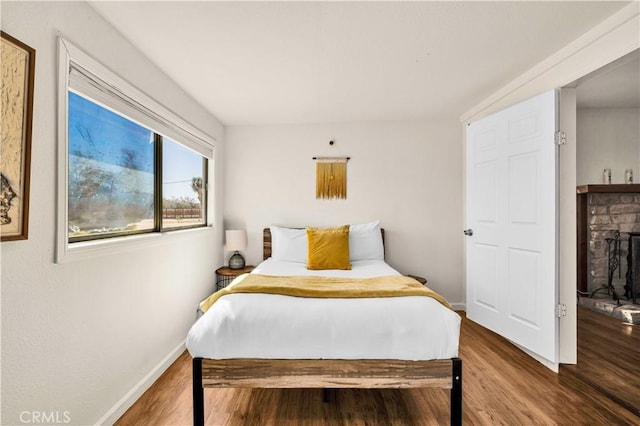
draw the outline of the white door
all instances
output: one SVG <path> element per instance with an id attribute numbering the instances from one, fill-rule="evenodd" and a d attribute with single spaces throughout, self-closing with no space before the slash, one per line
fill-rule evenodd
<path id="1" fill-rule="evenodd" d="M 556 122 L 556 92 L 550 91 L 470 124 L 467 129 L 467 228 L 474 234 L 466 236 L 467 317 L 552 363 L 557 363 L 557 319 L 555 311 L 557 297 L 556 274 L 556 146 L 555 142 Z"/>

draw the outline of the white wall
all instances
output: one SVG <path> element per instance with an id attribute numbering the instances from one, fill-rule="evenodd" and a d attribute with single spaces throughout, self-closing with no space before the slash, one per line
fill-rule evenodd
<path id="1" fill-rule="evenodd" d="M 221 213 L 215 215 L 214 228 L 161 237 L 155 246 L 129 250 L 125 253 L 65 264 L 54 264 L 57 130 L 57 36 L 58 32 L 134 85 L 217 140 L 217 154 L 223 156 L 223 128 L 216 120 L 148 61 L 85 3 L 71 2 L 2 2 L 2 30 L 36 49 L 36 72 L 33 127 L 29 240 L 2 243 L 2 304 L 2 396 L 2 424 L 19 424 L 32 418 L 31 412 L 57 413 L 59 420 L 69 419 L 69 424 L 111 423 L 118 417 L 162 368 L 163 363 L 182 351 L 181 344 L 194 320 L 197 303 L 212 290 L 215 266 L 222 261 Z M 220 206 L 222 198 L 221 177 L 222 167 L 217 163 L 214 204 Z"/>
<path id="2" fill-rule="evenodd" d="M 248 263 L 257 264 L 262 258 L 262 229 L 273 224 L 287 226 L 336 225 L 380 219 L 385 230 L 387 261 L 400 272 L 420 275 L 429 279 L 429 286 L 440 292 L 452 303 L 463 303 L 462 278 L 462 195 L 461 132 L 457 120 L 437 122 L 388 122 L 308 125 L 304 126 L 254 126 L 230 127 L 226 129 L 225 184 L 225 204 L 224 211 L 226 228 L 247 228 L 250 245 L 245 254 Z M 351 156 L 348 163 L 346 200 L 315 200 L 315 163 L 312 156 Z M 328 145 L 333 138 L 335 145 Z"/>
<path id="3" fill-rule="evenodd" d="M 591 108 L 577 110 L 577 185 L 603 183 L 603 169 L 610 168 L 612 172 L 612 183 L 624 183 L 625 169 L 633 169 L 635 183 L 640 182 L 640 128 L 640 108 Z"/>
<path id="4" fill-rule="evenodd" d="M 511 81 L 463 114 L 459 120 L 463 123 L 471 122 L 551 89 L 563 87 L 633 51 L 640 48 L 640 2 L 633 1 L 578 38 Z"/>

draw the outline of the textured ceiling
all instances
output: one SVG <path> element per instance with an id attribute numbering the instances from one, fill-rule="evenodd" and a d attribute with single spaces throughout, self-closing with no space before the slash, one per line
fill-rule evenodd
<path id="1" fill-rule="evenodd" d="M 226 125 L 335 122 L 388 120 L 456 118 L 506 83 L 581 35 L 628 3 L 600 1 L 432 2 L 147 2 L 92 2 L 93 7 L 185 90 Z"/>

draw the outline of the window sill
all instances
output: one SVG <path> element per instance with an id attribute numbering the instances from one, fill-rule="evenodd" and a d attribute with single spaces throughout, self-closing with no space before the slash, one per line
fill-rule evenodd
<path id="1" fill-rule="evenodd" d="M 152 233 L 111 238 L 71 243 L 63 243 L 56 254 L 56 263 L 67 263 L 139 250 L 165 244 L 197 234 L 211 232 L 215 229 L 210 225 L 205 227 L 192 228 L 168 231 L 160 233 Z"/>

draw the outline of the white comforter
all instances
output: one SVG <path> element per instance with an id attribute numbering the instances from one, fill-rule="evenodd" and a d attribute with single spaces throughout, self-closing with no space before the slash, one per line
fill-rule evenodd
<path id="1" fill-rule="evenodd" d="M 382 298 L 343 299 L 304 298 L 266 294 L 231 294 L 221 297 L 193 326 L 187 336 L 187 348 L 192 356 L 213 359 L 246 358 L 290 359 L 389 359 L 412 360 L 448 359 L 458 355 L 458 343 L 461 318 L 432 298 L 417 296 Z M 256 267 L 253 272 L 268 275 L 324 275 L 364 278 L 399 273 L 382 261 L 354 261 L 350 271 L 310 271 L 301 263 L 275 261 L 270 258 Z"/>

